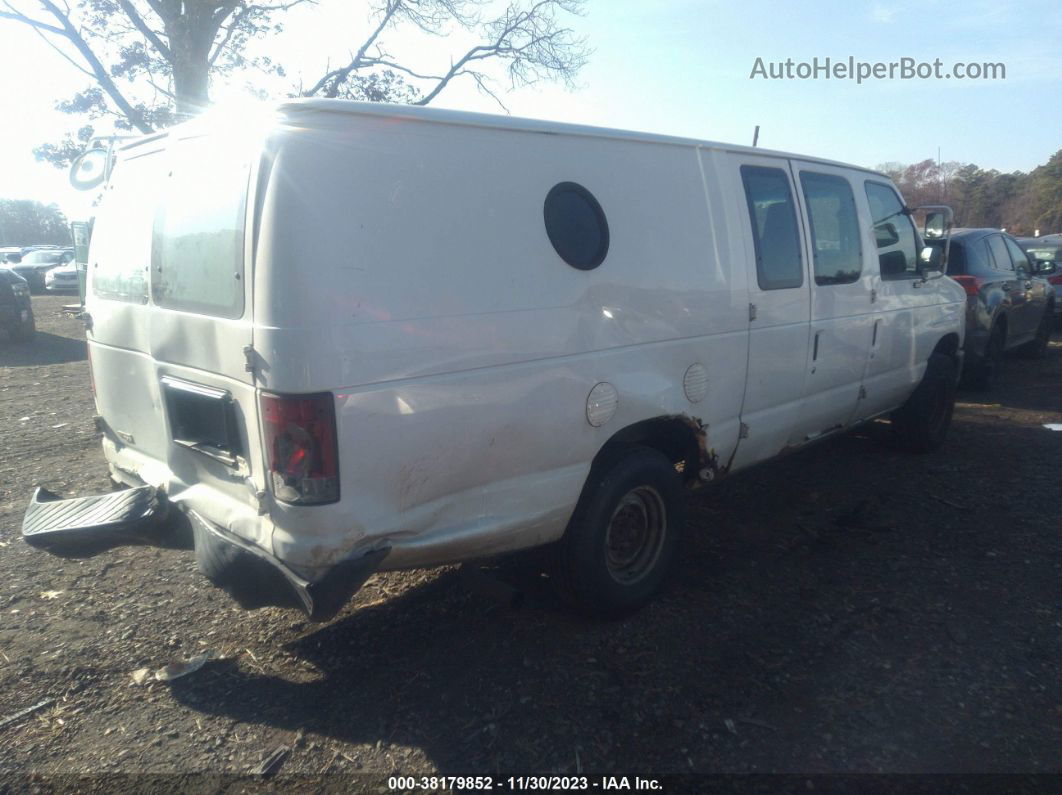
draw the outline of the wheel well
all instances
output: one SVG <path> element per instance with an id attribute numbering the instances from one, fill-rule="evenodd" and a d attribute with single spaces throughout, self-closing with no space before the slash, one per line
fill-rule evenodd
<path id="1" fill-rule="evenodd" d="M 664 454 L 676 467 L 687 483 L 695 481 L 702 467 L 711 465 L 711 455 L 707 452 L 706 427 L 696 418 L 685 415 L 675 415 L 650 419 L 627 426 L 612 436 L 598 452 L 592 463 L 592 470 L 608 465 L 619 457 L 626 450 L 636 446 L 650 447 Z"/>
<path id="2" fill-rule="evenodd" d="M 934 349 L 933 353 L 939 353 L 951 357 L 958 366 L 959 336 L 955 333 L 950 333 L 941 338 L 937 343 Z"/>
<path id="3" fill-rule="evenodd" d="M 996 320 L 993 324 L 993 327 L 998 326 L 1002 328 L 1006 333 L 1007 325 L 1007 318 L 1006 314 L 1001 312 Z"/>

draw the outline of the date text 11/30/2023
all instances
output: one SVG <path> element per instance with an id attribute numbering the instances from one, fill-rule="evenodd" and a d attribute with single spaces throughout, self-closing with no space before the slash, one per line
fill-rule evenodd
<path id="1" fill-rule="evenodd" d="M 660 791 L 663 787 L 658 779 L 633 776 L 572 776 L 513 776 L 505 777 L 483 776 L 393 776 L 388 778 L 388 789 L 399 791 L 475 790 L 480 791 L 543 791 L 551 790 L 620 791 Z"/>

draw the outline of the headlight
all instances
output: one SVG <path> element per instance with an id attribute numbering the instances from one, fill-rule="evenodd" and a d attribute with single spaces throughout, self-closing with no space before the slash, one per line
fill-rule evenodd
<path id="1" fill-rule="evenodd" d="M 12 285 L 13 292 L 16 297 L 24 297 L 29 295 L 30 291 L 28 285 L 20 282 Z"/>

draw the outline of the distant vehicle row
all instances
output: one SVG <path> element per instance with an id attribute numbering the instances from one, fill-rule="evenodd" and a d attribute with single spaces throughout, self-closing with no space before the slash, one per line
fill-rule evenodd
<path id="1" fill-rule="evenodd" d="M 10 247 L 0 248 L 0 265 L 4 265 L 20 275 L 27 281 L 32 292 L 39 293 L 45 290 L 77 289 L 77 275 L 73 265 L 75 258 L 74 249 L 70 247 L 48 246 L 32 246 L 30 247 Z M 52 270 L 67 265 L 72 267 L 64 269 L 62 273 L 50 278 Z"/>

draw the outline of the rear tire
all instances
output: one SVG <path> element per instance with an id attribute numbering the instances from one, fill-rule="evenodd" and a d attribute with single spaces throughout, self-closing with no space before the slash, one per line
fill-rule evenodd
<path id="1" fill-rule="evenodd" d="M 942 445 L 951 423 L 955 399 L 956 366 L 952 357 L 935 352 L 930 358 L 923 379 L 904 405 L 891 416 L 892 428 L 902 447 L 912 452 L 923 453 L 934 451 Z"/>
<path id="2" fill-rule="evenodd" d="M 989 391 L 995 386 L 1003 363 L 1005 342 L 1005 330 L 998 323 L 992 330 L 981 359 L 974 366 L 964 380 L 964 385 L 982 391 Z"/>
<path id="3" fill-rule="evenodd" d="M 636 446 L 606 467 L 592 471 L 563 538 L 551 550 L 551 573 L 560 595 L 585 613 L 600 617 L 618 617 L 636 610 L 650 601 L 662 585 L 673 563 L 685 517 L 685 500 L 681 480 L 671 461 L 657 450 Z"/>
<path id="4" fill-rule="evenodd" d="M 1027 358 L 1040 359 L 1046 355 L 1051 336 L 1054 319 L 1054 305 L 1050 304 L 1045 309 L 1038 326 L 1034 340 L 1026 344 L 1022 352 Z"/>

